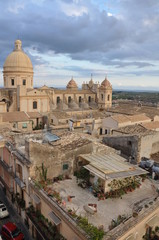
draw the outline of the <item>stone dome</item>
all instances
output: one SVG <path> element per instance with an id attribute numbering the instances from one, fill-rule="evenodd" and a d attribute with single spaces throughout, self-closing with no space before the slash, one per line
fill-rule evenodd
<path id="1" fill-rule="evenodd" d="M 5 71 L 9 72 L 11 71 L 26 72 L 33 73 L 33 68 L 32 63 L 29 57 L 23 52 L 22 47 L 22 42 L 20 40 L 16 40 L 15 42 L 15 46 L 14 50 L 10 53 L 6 59 L 3 68 L 4 73 Z"/>
<path id="2" fill-rule="evenodd" d="M 78 87 L 76 83 L 73 78 L 68 82 L 68 83 L 66 88 L 69 89 L 78 89 Z"/>
<path id="3" fill-rule="evenodd" d="M 74 100 L 73 100 L 68 104 L 69 108 L 76 110 L 74 109 L 79 109 L 79 105 L 78 107 L 77 102 L 76 104 Z"/>
<path id="4" fill-rule="evenodd" d="M 106 77 L 105 80 L 101 83 L 101 87 L 108 88 L 112 88 L 112 86 L 108 80 L 107 79 Z"/>
<path id="5" fill-rule="evenodd" d="M 80 108 L 83 109 L 89 109 L 89 107 L 88 103 L 82 102 L 81 101 Z"/>

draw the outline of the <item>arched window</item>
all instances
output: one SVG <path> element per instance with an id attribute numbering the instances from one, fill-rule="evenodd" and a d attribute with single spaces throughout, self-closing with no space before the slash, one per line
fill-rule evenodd
<path id="1" fill-rule="evenodd" d="M 33 101 L 33 109 L 37 109 L 37 101 Z"/>
<path id="2" fill-rule="evenodd" d="M 91 100 L 91 96 L 88 97 L 88 101 L 90 104 Z"/>
<path id="3" fill-rule="evenodd" d="M 110 101 L 110 95 L 108 95 L 107 98 L 108 101 Z"/>
<path id="4" fill-rule="evenodd" d="M 69 96 L 68 99 L 68 103 L 72 102 L 71 101 L 71 96 Z"/>
<path id="5" fill-rule="evenodd" d="M 81 95 L 80 97 L 79 95 L 79 103 L 81 103 L 82 99 Z"/>
<path id="6" fill-rule="evenodd" d="M 60 103 L 60 97 L 58 95 L 57 100 L 57 104 Z"/>
<path id="7" fill-rule="evenodd" d="M 101 94 L 101 100 L 105 99 L 104 98 L 103 94 Z"/>

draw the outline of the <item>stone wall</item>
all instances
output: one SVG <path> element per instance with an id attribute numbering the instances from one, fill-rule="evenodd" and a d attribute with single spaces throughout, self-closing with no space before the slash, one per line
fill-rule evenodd
<path id="1" fill-rule="evenodd" d="M 153 154 L 159 152 L 159 132 L 154 132 L 154 133 L 146 135 L 140 135 L 136 136 L 124 135 L 108 137 L 104 137 L 103 140 L 103 142 L 109 146 L 110 146 L 119 150 L 121 150 L 121 153 L 129 157 L 130 156 L 133 158 L 131 159 L 135 161 L 133 162 L 139 162 L 143 156 L 144 157 L 150 158 L 151 154 Z"/>
<path id="2" fill-rule="evenodd" d="M 103 138 L 103 142 L 107 145 L 121 151 L 121 153 L 125 156 L 133 158 L 132 160 L 136 162 L 138 162 L 140 159 L 139 148 L 140 142 L 140 138 L 137 136 L 133 136 L 124 135 L 120 136 L 107 136 Z"/>
<path id="3" fill-rule="evenodd" d="M 80 228 L 77 225 L 77 224 L 74 219 L 69 216 L 54 200 L 53 198 L 47 196 L 47 194 L 42 190 L 39 191 L 34 185 L 33 183 L 30 184 L 31 188 L 31 192 L 36 194 L 39 198 L 41 202 L 41 212 L 49 221 L 53 221 L 52 220 L 49 215 L 50 212 L 53 212 L 61 221 L 60 226 L 58 226 L 58 229 L 63 236 L 67 239 L 75 240 L 84 240 L 88 239 L 85 232 Z"/>
<path id="4" fill-rule="evenodd" d="M 159 152 L 159 132 L 154 132 L 154 134 L 143 136 L 141 138 L 140 156 L 140 158 L 143 157 L 148 157 L 148 159 L 151 155 L 152 154 Z"/>
<path id="5" fill-rule="evenodd" d="M 36 142 L 29 141 L 29 145 L 28 149 L 29 153 L 29 156 L 32 163 L 32 166 L 30 170 L 30 174 L 31 176 L 35 176 L 36 172 L 36 167 L 41 167 L 43 161 L 45 168 L 46 166 L 48 170 L 47 173 L 48 178 L 51 178 L 56 177 L 62 174 L 66 174 L 69 175 L 73 173 L 73 169 L 75 168 L 74 164 L 75 160 L 79 154 L 89 153 L 92 152 L 92 143 L 89 143 L 78 148 L 72 148 L 71 150 L 67 151 L 67 149 L 64 151 L 55 146 L 51 146 L 48 144 L 43 144 Z M 68 165 L 68 169 L 63 169 L 63 168 L 64 163 Z"/>

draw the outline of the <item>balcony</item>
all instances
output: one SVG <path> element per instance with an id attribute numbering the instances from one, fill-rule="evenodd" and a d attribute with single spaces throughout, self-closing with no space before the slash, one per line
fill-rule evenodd
<path id="1" fill-rule="evenodd" d="M 15 181 L 21 189 L 23 189 L 27 186 L 26 185 L 20 178 L 16 176 L 15 179 Z"/>
<path id="2" fill-rule="evenodd" d="M 12 173 L 13 173 L 13 166 L 10 166 L 4 161 L 0 158 L 0 164 L 7 172 Z"/>
<path id="3" fill-rule="evenodd" d="M 38 235 L 39 233 L 41 237 L 46 240 L 57 239 L 62 240 L 66 240 L 58 231 L 56 226 L 54 225 L 52 225 L 52 223 L 48 221 L 48 219 L 43 216 L 40 212 L 41 211 L 36 211 L 33 206 L 31 206 L 27 209 L 26 213 L 28 217 L 32 223 L 35 227 L 38 232 L 37 236 Z M 37 237 L 35 238 L 38 239 Z"/>

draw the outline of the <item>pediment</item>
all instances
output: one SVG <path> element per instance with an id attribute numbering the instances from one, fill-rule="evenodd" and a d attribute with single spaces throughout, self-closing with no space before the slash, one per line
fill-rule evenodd
<path id="1" fill-rule="evenodd" d="M 27 92 L 27 96 L 38 96 L 36 95 L 41 96 L 46 96 L 46 93 L 43 92 L 38 90 L 39 89 L 33 89 Z"/>

